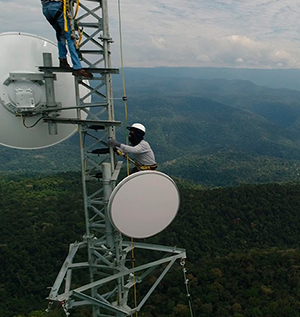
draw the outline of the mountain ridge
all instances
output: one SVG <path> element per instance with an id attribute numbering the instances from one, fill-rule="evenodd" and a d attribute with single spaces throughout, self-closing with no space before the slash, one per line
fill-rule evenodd
<path id="1" fill-rule="evenodd" d="M 295 164 L 300 161 L 300 92 L 284 88 L 276 89 L 257 85 L 250 81 L 240 80 L 212 79 L 214 80 L 186 78 L 170 78 L 166 72 L 164 77 L 158 78 L 154 76 L 127 72 L 128 119 L 125 118 L 124 104 L 121 97 L 123 93 L 122 83 L 114 80 L 115 110 L 115 118 L 123 122 L 123 126 L 117 129 L 117 140 L 125 142 L 127 131 L 124 126 L 135 122 L 142 122 L 147 128 L 146 138 L 153 148 L 161 171 L 176 176 L 183 176 L 175 165 L 166 164 L 174 159 L 177 164 L 191 170 L 184 175 L 191 175 L 198 157 L 199 161 L 203 161 L 210 155 L 210 161 L 215 160 L 213 170 L 218 170 L 218 166 L 222 163 L 223 169 L 226 164 L 228 171 L 232 170 L 233 179 L 226 185 L 235 184 L 244 183 L 232 168 L 231 164 L 235 164 L 240 168 L 244 166 L 244 171 L 253 171 L 253 177 L 245 177 L 252 183 L 256 178 L 254 158 L 265 165 L 264 169 L 270 172 L 270 180 L 277 181 L 300 181 L 299 177 L 293 176 L 289 167 L 283 176 L 280 166 L 283 162 Z M 31 152 L 11 149 L 0 147 L 0 170 L 4 172 L 33 173 L 51 173 L 76 170 L 80 169 L 79 156 L 73 154 L 79 152 L 79 139 L 75 136 L 54 147 Z M 248 168 L 244 163 L 246 156 L 252 168 Z M 220 182 L 216 180 L 215 186 L 222 184 L 226 186 L 223 178 Z M 275 165 L 280 170 L 276 174 Z M 235 153 L 233 160 L 229 158 Z M 272 166 L 268 166 L 268 162 L 272 162 Z M 263 177 L 264 181 L 268 181 L 267 177 Z M 210 187 L 215 185 L 210 182 Z M 206 172 L 202 168 L 201 173 Z"/>
<path id="2" fill-rule="evenodd" d="M 260 69 L 238 68 L 229 68 L 207 67 L 155 67 L 151 68 L 143 67 L 125 67 L 124 70 L 125 76 L 130 72 L 138 74 L 143 74 L 143 76 L 164 77 L 182 78 L 203 79 L 219 79 L 236 80 L 234 79 L 243 80 L 248 80 L 258 85 L 271 87 L 272 88 L 287 88 L 295 90 L 300 90 L 300 69 Z"/>

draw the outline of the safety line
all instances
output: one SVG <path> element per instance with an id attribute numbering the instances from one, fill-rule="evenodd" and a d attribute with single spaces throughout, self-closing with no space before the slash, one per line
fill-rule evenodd
<path id="1" fill-rule="evenodd" d="M 127 100 L 125 82 L 124 65 L 123 50 L 122 31 L 121 13 L 121 9 L 120 0 L 118 0 L 118 6 L 119 26 L 119 33 L 120 47 L 120 51 L 121 69 L 122 75 L 123 93 L 123 97 L 125 112 L 125 125 L 127 128 L 128 113 Z M 129 175 L 129 162 L 128 157 L 126 161 L 127 171 L 127 175 Z M 126 136 L 126 143 L 128 146 L 128 136 Z"/>
<path id="2" fill-rule="evenodd" d="M 79 6 L 80 0 L 77 0 L 75 13 L 74 16 L 74 20 L 76 18 L 79 10 Z"/>
<path id="3" fill-rule="evenodd" d="M 184 278 L 184 282 L 186 289 L 187 295 L 189 306 L 190 312 L 190 316 L 193 317 L 194 317 L 194 312 L 192 298 L 190 292 L 189 284 L 189 280 L 186 275 L 187 269 L 186 271 L 185 264 L 185 259 L 181 259 L 183 260 L 179 263 L 182 265 L 183 276 Z"/>
<path id="4" fill-rule="evenodd" d="M 123 50 L 122 33 L 121 13 L 121 9 L 120 0 L 118 0 L 118 5 L 119 25 L 119 32 L 120 48 L 120 52 L 121 66 L 122 74 L 123 94 L 123 98 L 125 110 L 125 126 L 126 128 L 128 124 L 127 121 L 128 115 L 127 100 L 125 83 L 124 66 Z M 135 309 L 137 306 L 137 292 L 135 274 L 133 275 L 134 281 L 134 299 Z M 131 239 L 131 243 L 132 249 L 131 253 L 132 263 L 132 268 L 134 268 L 134 262 L 135 258 L 134 251 L 134 241 L 132 237 Z M 128 153 L 127 155 L 127 160 L 126 158 L 127 166 L 127 177 L 129 174 L 129 164 Z M 126 143 L 128 146 L 128 136 L 126 133 Z M 136 317 L 138 316 L 138 312 L 136 311 L 135 313 Z"/>

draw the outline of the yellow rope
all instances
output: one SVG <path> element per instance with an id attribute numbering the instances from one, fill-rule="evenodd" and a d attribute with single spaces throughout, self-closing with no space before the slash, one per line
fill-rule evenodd
<path id="1" fill-rule="evenodd" d="M 72 33 L 72 37 L 74 41 L 76 49 L 78 49 L 78 51 L 83 37 L 83 28 L 80 29 L 77 25 L 78 39 L 77 41 L 77 39 L 73 25 L 73 22 L 69 24 L 70 25 Z M 68 13 L 69 20 L 72 21 L 74 21 L 76 18 L 79 10 L 80 0 L 77 0 L 75 12 L 76 13 L 72 16 L 71 17 L 70 10 L 66 13 Z"/>
<path id="2" fill-rule="evenodd" d="M 78 42 L 78 48 L 80 46 L 83 36 L 83 31 L 84 29 L 83 28 L 81 29 L 78 28 L 78 33 L 79 37 Z"/>
<path id="3" fill-rule="evenodd" d="M 128 111 L 127 104 L 127 98 L 126 94 L 125 81 L 123 55 L 122 33 L 121 12 L 120 0 L 118 0 L 118 4 L 119 24 L 119 28 L 120 48 L 121 68 L 122 72 L 123 94 L 124 94 L 123 98 L 125 109 L 125 125 L 127 128 L 127 115 Z M 134 276 L 134 299 L 135 307 L 137 307 L 137 290 L 136 286 L 135 273 Z M 131 239 L 131 243 L 132 249 L 131 253 L 132 261 L 132 268 L 134 268 L 134 241 L 132 237 Z M 128 154 L 127 157 L 127 175 L 129 175 L 129 163 Z M 128 144 L 128 135 L 126 139 L 126 144 Z M 135 315 L 138 316 L 138 312 L 136 312 Z"/>
<path id="4" fill-rule="evenodd" d="M 77 15 L 79 10 L 79 6 L 80 0 L 77 0 L 75 14 L 74 15 L 74 19 L 75 19 Z"/>
<path id="5" fill-rule="evenodd" d="M 67 32 L 68 32 L 68 27 L 67 12 L 67 0 L 63 0 L 63 4 L 64 20 L 64 31 Z"/>
<path id="6" fill-rule="evenodd" d="M 122 75 L 123 93 L 123 98 L 125 109 L 125 126 L 127 126 L 127 112 L 128 114 L 127 105 L 127 100 L 125 83 L 124 66 L 123 52 L 122 35 L 121 13 L 120 2 L 120 0 L 118 0 L 118 5 L 119 23 L 119 29 L 120 47 L 120 51 L 121 65 Z M 127 158 L 127 175 L 129 175 L 129 161 Z M 126 143 L 128 146 L 128 135 L 126 138 Z"/>

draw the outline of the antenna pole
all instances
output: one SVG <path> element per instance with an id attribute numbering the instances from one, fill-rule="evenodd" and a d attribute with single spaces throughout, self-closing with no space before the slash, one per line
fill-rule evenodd
<path id="1" fill-rule="evenodd" d="M 103 166 L 103 186 L 104 194 L 105 214 L 105 220 L 106 236 L 107 244 L 108 248 L 112 249 L 115 247 L 113 235 L 114 231 L 113 227 L 109 219 L 108 213 L 108 209 L 107 207 L 109 198 L 113 188 L 112 189 L 111 180 L 111 164 L 109 163 L 103 163 L 102 168 Z"/>
<path id="2" fill-rule="evenodd" d="M 46 70 L 45 69 L 44 76 L 45 86 L 47 107 L 56 107 L 55 95 L 54 88 L 54 82 L 55 76 L 52 71 Z M 44 67 L 52 67 L 52 58 L 51 53 L 43 53 L 43 61 Z M 48 122 L 48 130 L 50 135 L 57 135 L 58 131 L 57 130 L 57 123 L 53 122 L 49 121 L 51 122 Z"/>

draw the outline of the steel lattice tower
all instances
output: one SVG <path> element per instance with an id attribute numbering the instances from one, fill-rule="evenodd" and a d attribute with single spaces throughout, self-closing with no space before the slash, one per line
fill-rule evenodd
<path id="1" fill-rule="evenodd" d="M 118 74 L 118 69 L 111 68 L 111 57 L 110 46 L 112 42 L 109 32 L 107 0 L 81 0 L 79 14 L 75 20 L 75 26 L 82 30 L 83 38 L 80 47 L 83 61 L 94 75 L 92 80 L 87 81 L 79 77 L 75 77 L 77 120 L 62 119 L 57 116 L 50 116 L 43 118 L 49 125 L 62 124 L 77 124 L 79 133 L 85 222 L 87 226 L 83 241 L 70 244 L 69 252 L 52 287 L 48 298 L 50 303 L 61 302 L 67 316 L 69 309 L 81 306 L 92 306 L 92 317 L 129 316 L 140 310 L 146 301 L 177 259 L 181 260 L 186 257 L 185 250 L 171 247 L 124 241 L 121 234 L 114 229 L 108 218 L 108 202 L 110 195 L 116 184 L 122 163 L 117 161 L 113 150 L 108 148 L 106 142 L 108 137 L 115 137 L 115 130 L 122 122 L 115 121 L 114 112 L 112 84 L 112 74 Z M 135 307 L 129 307 L 129 293 L 135 284 L 141 282 L 158 266 L 162 267 L 158 277 L 155 282 Z M 164 254 L 160 259 L 135 267 L 131 266 L 130 256 L 133 249 L 142 249 L 148 252 L 157 251 Z M 74 278 L 77 273 L 82 271 L 87 272 L 88 278 L 85 285 L 79 286 L 74 283 Z M 44 74 L 62 70 L 53 67 L 45 61 L 44 66 L 39 68 Z M 77 259 L 77 253 L 84 251 L 87 256 L 87 260 Z M 80 86 L 84 87 L 85 94 L 81 93 Z M 87 119 L 83 119 L 83 114 L 88 114 Z"/>

